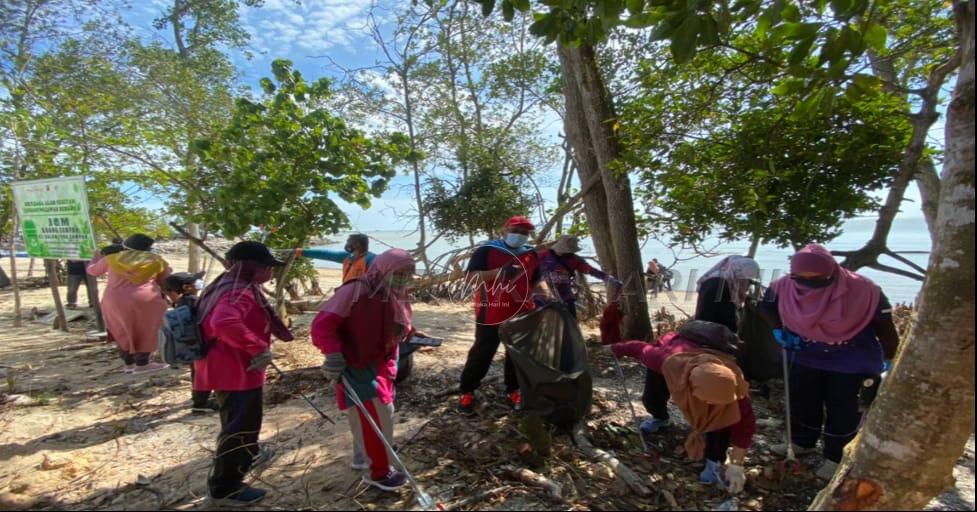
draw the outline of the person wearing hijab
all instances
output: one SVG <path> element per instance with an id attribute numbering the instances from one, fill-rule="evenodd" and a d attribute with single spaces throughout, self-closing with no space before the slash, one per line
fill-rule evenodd
<path id="1" fill-rule="evenodd" d="M 745 303 L 750 284 L 759 278 L 759 266 L 753 259 L 745 256 L 734 255 L 725 257 L 698 280 L 698 295 L 694 319 L 723 324 L 733 332 L 738 332 L 740 312 Z"/>
<path id="2" fill-rule="evenodd" d="M 311 332 L 312 342 L 325 356 L 323 371 L 328 381 L 336 381 L 336 395 L 339 408 L 346 411 L 353 439 L 353 470 L 369 469 L 369 473 L 363 477 L 363 483 L 387 491 L 394 491 L 407 484 L 407 475 L 391 467 L 389 455 L 383 442 L 370 425 L 363 411 L 353 406 L 343 381 L 348 382 L 369 413 L 374 423 L 380 427 L 388 442 L 392 444 L 394 400 L 399 343 L 416 332 L 412 322 L 412 311 L 407 292 L 415 270 L 415 262 L 408 252 L 400 249 L 391 249 L 377 256 L 365 275 L 347 282 L 324 304 L 312 325 Z"/>
<path id="3" fill-rule="evenodd" d="M 692 321 L 680 331 L 667 333 L 652 344 L 641 341 L 614 342 L 619 336 L 617 327 L 602 325 L 602 336 L 612 333 L 608 338 L 602 338 L 602 343 L 609 344 L 616 357 L 630 357 L 636 359 L 646 367 L 649 375 L 661 380 L 663 384 L 654 395 L 643 397 L 645 404 L 660 422 L 668 422 L 667 404 L 670 397 L 693 429 L 685 443 L 686 455 L 693 460 L 705 459 L 705 466 L 699 478 L 701 482 L 720 485 L 734 494 L 743 490 L 745 483 L 744 461 L 756 430 L 756 420 L 749 395 L 749 387 L 733 355 L 736 336 L 724 326 L 710 322 Z"/>
<path id="4" fill-rule="evenodd" d="M 841 267 L 826 248 L 812 243 L 791 257 L 790 274 L 772 283 L 760 305 L 760 312 L 772 327 L 777 341 L 787 349 L 785 353 L 790 365 L 790 380 L 793 442 L 795 454 L 813 451 L 819 439 L 823 439 L 825 463 L 818 471 L 820 478 L 829 479 L 834 474 L 845 447 L 856 435 L 861 421 L 859 395 L 864 387 L 871 387 L 879 379 L 884 367 L 895 355 L 899 341 L 892 319 L 890 303 L 879 287 L 869 279 Z M 785 454 L 786 444 L 774 449 Z"/>
<path id="5" fill-rule="evenodd" d="M 540 252 L 539 263 L 540 278 L 549 286 L 551 292 L 565 305 L 575 319 L 577 315 L 576 310 L 577 289 L 576 274 L 580 273 L 592 276 L 620 289 L 621 283 L 618 279 L 598 269 L 592 267 L 585 261 L 575 254 L 580 251 L 579 240 L 574 236 L 563 236 L 549 249 Z"/>
<path id="6" fill-rule="evenodd" d="M 258 242 L 246 241 L 234 245 L 225 255 L 228 268 L 204 290 L 197 302 L 197 317 L 200 324 L 202 340 L 208 345 L 207 356 L 194 362 L 194 391 L 213 391 L 220 408 L 221 430 L 218 437 L 213 469 L 208 482 L 210 503 L 218 507 L 234 507 L 249 506 L 263 499 L 268 491 L 244 484 L 243 479 L 253 465 L 270 459 L 270 452 L 258 445 L 263 415 L 262 398 L 267 366 L 272 362 L 272 335 L 283 341 L 291 341 L 293 336 L 264 295 L 261 285 L 273 279 L 273 268 L 284 266 L 283 262 L 276 259 L 265 245 Z"/>
<path id="7" fill-rule="evenodd" d="M 87 274 L 94 276 L 108 275 L 108 280 L 101 304 L 106 328 L 116 343 L 124 363 L 124 374 L 144 374 L 168 368 L 167 364 L 150 362 L 150 355 L 157 350 L 159 332 L 167 305 L 162 293 L 165 280 L 171 273 L 171 269 L 164 259 L 150 251 L 156 241 L 141 233 L 129 237 L 123 244 L 123 250 L 98 258 L 87 267 Z"/>

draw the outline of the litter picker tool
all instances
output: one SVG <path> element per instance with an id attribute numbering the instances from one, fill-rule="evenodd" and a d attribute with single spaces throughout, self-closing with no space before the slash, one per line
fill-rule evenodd
<path id="1" fill-rule="evenodd" d="M 788 471 L 787 464 L 791 464 L 790 471 L 796 474 L 800 471 L 800 466 L 796 458 L 792 441 L 792 429 L 791 406 L 789 375 L 789 370 L 788 353 L 787 349 L 782 349 L 782 362 L 785 397 L 786 429 L 786 456 L 785 460 L 779 464 L 782 476 L 786 476 Z"/>
<path id="2" fill-rule="evenodd" d="M 645 454 L 649 454 L 651 453 L 648 445 L 640 428 L 640 423 L 632 403 L 630 394 L 621 365 L 617 357 L 612 350 L 612 356 L 619 379 L 634 423 Z"/>
<path id="3" fill-rule="evenodd" d="M 369 412 L 345 376 L 342 376 L 342 383 L 347 395 L 362 414 L 374 432 L 384 444 L 388 452 L 400 467 L 403 472 L 406 476 L 417 497 L 418 503 L 423 510 L 443 510 L 444 506 L 440 503 L 436 504 L 432 497 L 426 493 L 410 473 L 391 445 L 390 440 L 386 439 L 385 435 L 373 419 Z"/>
<path id="4" fill-rule="evenodd" d="M 335 426 L 335 422 L 328 416 L 317 406 L 314 403 L 311 399 L 299 390 L 297 392 L 320 416 L 320 417 L 326 420 Z M 287 378 L 286 377 L 282 370 L 273 362 L 271 362 L 270 366 L 275 369 L 278 374 L 283 381 Z"/>

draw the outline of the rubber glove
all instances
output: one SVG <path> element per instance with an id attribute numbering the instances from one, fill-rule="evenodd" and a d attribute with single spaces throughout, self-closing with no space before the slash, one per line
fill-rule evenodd
<path id="1" fill-rule="evenodd" d="M 883 363 L 882 368 L 882 372 L 880 373 L 885 373 L 889 372 L 892 368 L 893 364 L 892 360 L 885 360 Z"/>
<path id="2" fill-rule="evenodd" d="M 323 374 L 328 382 L 338 381 L 346 367 L 346 362 L 342 353 L 334 353 L 332 354 L 327 354 L 322 365 Z"/>
<path id="3" fill-rule="evenodd" d="M 275 355 L 270 351 L 265 351 L 252 359 L 250 365 L 247 369 L 247 371 L 252 371 L 263 370 L 269 365 L 270 365 Z"/>
<path id="4" fill-rule="evenodd" d="M 800 350 L 803 346 L 803 340 L 796 334 L 784 329 L 778 328 L 773 330 L 774 335 L 777 342 L 779 344 L 784 348 L 788 350 Z"/>
<path id="5" fill-rule="evenodd" d="M 744 490 L 746 479 L 744 467 L 742 465 L 734 464 L 725 464 L 725 474 L 727 485 L 727 489 L 730 494 L 737 494 Z"/>

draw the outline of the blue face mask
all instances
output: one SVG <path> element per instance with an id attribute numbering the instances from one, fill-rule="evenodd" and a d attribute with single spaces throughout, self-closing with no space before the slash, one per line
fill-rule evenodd
<path id="1" fill-rule="evenodd" d="M 503 241 L 510 247 L 515 248 L 519 248 L 526 244 L 530 236 L 516 233 L 507 233 Z"/>

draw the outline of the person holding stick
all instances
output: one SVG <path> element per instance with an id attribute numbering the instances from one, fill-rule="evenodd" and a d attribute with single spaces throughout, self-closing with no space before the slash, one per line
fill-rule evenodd
<path id="1" fill-rule="evenodd" d="M 313 323 L 311 331 L 312 342 L 325 356 L 323 372 L 329 382 L 335 382 L 338 407 L 346 412 L 353 437 L 353 469 L 369 469 L 369 473 L 362 478 L 364 483 L 385 491 L 395 491 L 408 483 L 407 475 L 391 466 L 389 455 L 383 441 L 371 427 L 365 413 L 369 413 L 373 423 L 378 425 L 387 439 L 393 439 L 393 414 L 399 343 L 415 333 L 407 290 L 415 271 L 415 262 L 408 252 L 400 249 L 391 249 L 377 256 L 365 276 L 347 282 L 325 303 Z M 341 380 L 349 384 L 366 409 L 353 408 Z"/>
<path id="2" fill-rule="evenodd" d="M 207 356 L 195 362 L 194 391 L 213 390 L 220 407 L 221 430 L 218 438 L 213 470 L 208 480 L 209 498 L 212 505 L 220 507 L 234 507 L 249 506 L 262 500 L 268 492 L 245 484 L 242 480 L 254 464 L 271 456 L 258 446 L 263 414 L 262 398 L 267 366 L 272 363 L 272 335 L 283 341 L 291 341 L 293 336 L 261 290 L 261 284 L 272 280 L 274 268 L 284 266 L 284 262 L 276 259 L 265 245 L 258 242 L 249 241 L 236 244 L 226 254 L 227 270 L 213 281 L 204 291 L 197 304 L 202 339 L 208 346 Z"/>

